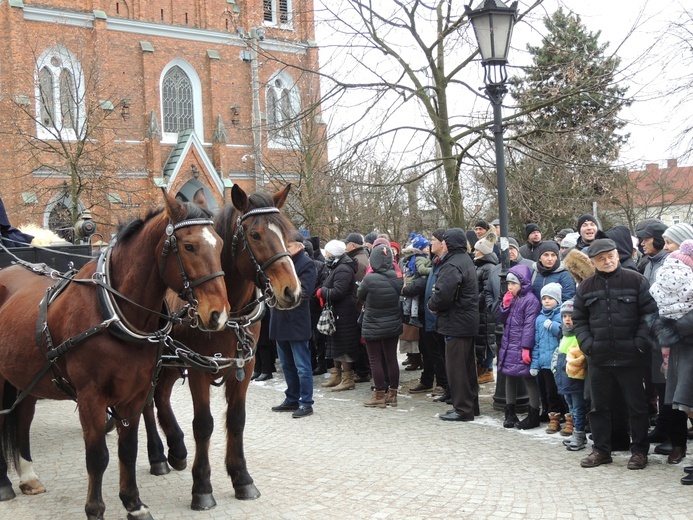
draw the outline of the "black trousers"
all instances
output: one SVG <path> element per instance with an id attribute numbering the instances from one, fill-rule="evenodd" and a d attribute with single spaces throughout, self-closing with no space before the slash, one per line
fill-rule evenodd
<path id="1" fill-rule="evenodd" d="M 474 337 L 451 337 L 445 339 L 446 347 L 446 369 L 453 408 L 462 416 L 473 419 L 475 414 L 475 406 L 478 400 L 478 386 Z"/>
<path id="2" fill-rule="evenodd" d="M 595 450 L 606 455 L 611 454 L 612 424 L 612 396 L 618 389 L 624 397 L 631 429 L 631 452 L 647 454 L 649 450 L 648 432 L 649 424 L 649 417 L 644 385 L 642 368 L 638 366 L 630 367 L 608 367 L 589 365 L 592 407 L 589 416 Z"/>
<path id="3" fill-rule="evenodd" d="M 445 340 L 441 335 L 433 331 L 427 331 L 420 329 L 419 350 L 421 354 L 423 363 L 423 368 L 419 383 L 427 387 L 433 386 L 434 378 L 438 385 L 444 389 L 448 389 L 448 384 L 443 353 L 445 349 Z"/>

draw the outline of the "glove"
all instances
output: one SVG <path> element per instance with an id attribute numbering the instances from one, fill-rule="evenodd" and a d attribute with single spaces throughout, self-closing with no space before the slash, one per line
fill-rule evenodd
<path id="1" fill-rule="evenodd" d="M 504 308 L 508 308 L 511 304 L 514 297 L 512 293 L 509 290 L 504 296 L 502 300 L 502 304 Z"/>
<path id="2" fill-rule="evenodd" d="M 528 365 L 531 363 L 531 353 L 530 349 L 524 348 L 522 350 L 522 362 Z"/>
<path id="3" fill-rule="evenodd" d="M 539 372 L 538 369 L 530 369 L 530 374 L 532 377 L 536 377 L 537 376 Z"/>
<path id="4" fill-rule="evenodd" d="M 316 293 L 320 306 L 320 307 L 324 307 L 324 300 L 322 296 L 322 288 L 319 288 Z"/>
<path id="5" fill-rule="evenodd" d="M 548 319 L 546 319 L 543 325 L 546 330 L 550 330 L 552 324 L 552 320 Z"/>

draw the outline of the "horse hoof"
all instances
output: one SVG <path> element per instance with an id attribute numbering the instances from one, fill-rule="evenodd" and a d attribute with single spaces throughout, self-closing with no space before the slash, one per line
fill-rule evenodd
<path id="1" fill-rule="evenodd" d="M 193 493 L 193 496 L 191 504 L 191 510 L 201 511 L 208 510 L 213 508 L 217 505 L 212 493 L 205 493 L 203 494 Z"/>
<path id="2" fill-rule="evenodd" d="M 7 485 L 7 486 L 0 487 L 0 501 L 5 501 L 10 500 L 16 497 L 16 496 L 11 485 Z"/>
<path id="3" fill-rule="evenodd" d="M 239 500 L 253 500 L 258 498 L 262 495 L 257 488 L 253 483 L 252 483 L 236 487 L 235 489 L 235 498 Z"/>
<path id="4" fill-rule="evenodd" d="M 46 491 L 46 488 L 42 485 L 40 481 L 36 480 L 31 480 L 33 481 L 25 482 L 20 484 L 20 489 L 24 495 L 35 495 L 47 492 Z"/>
<path id="5" fill-rule="evenodd" d="M 153 520 L 153 518 L 149 511 L 147 507 L 143 505 L 138 511 L 129 511 L 127 515 L 127 520 Z"/>
<path id="6" fill-rule="evenodd" d="M 168 458 L 168 462 L 171 466 L 171 467 L 177 471 L 183 471 L 187 466 L 187 458 L 178 458 L 169 453 Z"/>
<path id="7" fill-rule="evenodd" d="M 161 462 L 150 463 L 150 474 L 157 476 L 162 476 L 170 473 L 170 469 L 166 461 Z"/>

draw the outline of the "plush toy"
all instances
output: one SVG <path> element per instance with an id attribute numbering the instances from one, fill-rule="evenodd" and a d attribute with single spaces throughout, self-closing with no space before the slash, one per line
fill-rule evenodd
<path id="1" fill-rule="evenodd" d="M 585 379 L 586 371 L 586 358 L 577 345 L 573 345 L 568 350 L 566 358 L 567 359 L 566 372 L 569 378 L 578 379 Z"/>

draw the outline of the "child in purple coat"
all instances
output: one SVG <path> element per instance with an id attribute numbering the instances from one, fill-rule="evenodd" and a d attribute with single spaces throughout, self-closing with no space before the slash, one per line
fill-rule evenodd
<path id="1" fill-rule="evenodd" d="M 507 277 L 508 291 L 504 296 L 498 312 L 499 321 L 505 326 L 498 355 L 498 371 L 505 376 L 505 393 L 506 399 L 504 427 L 524 429 L 537 428 L 540 424 L 539 415 L 540 397 L 537 382 L 530 374 L 531 353 L 535 342 L 535 321 L 541 310 L 541 304 L 532 292 L 531 283 L 531 271 L 527 265 L 515 265 L 509 271 Z M 517 395 L 517 385 L 520 380 L 525 381 L 529 397 L 529 412 L 527 417 L 520 422 L 515 412 L 515 406 Z"/>

